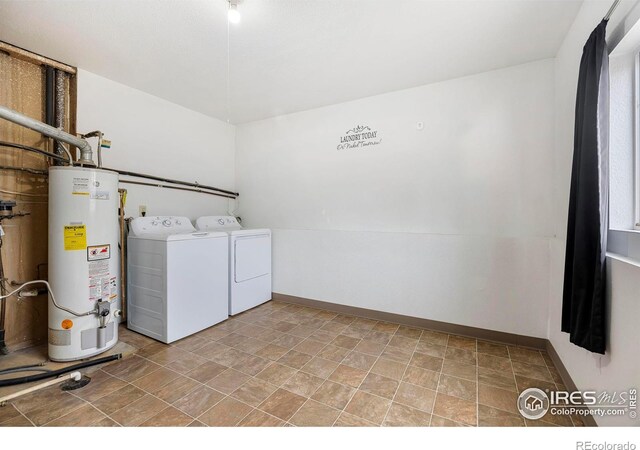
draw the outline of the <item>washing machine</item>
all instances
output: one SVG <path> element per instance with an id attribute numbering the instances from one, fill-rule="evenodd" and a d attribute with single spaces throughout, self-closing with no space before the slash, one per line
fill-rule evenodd
<path id="1" fill-rule="evenodd" d="M 259 305 L 271 299 L 272 295 L 271 252 L 271 229 L 244 229 L 233 216 L 206 216 L 196 219 L 196 228 L 201 231 L 209 231 L 224 232 L 228 235 L 229 247 L 229 315 L 235 315 Z"/>
<path id="2" fill-rule="evenodd" d="M 178 340 L 214 325 L 228 318 L 229 269 L 228 258 L 228 234 L 223 232 L 197 231 L 187 217 L 157 216 L 136 218 L 131 221 L 128 239 L 128 265 L 127 328 L 166 343 Z"/>

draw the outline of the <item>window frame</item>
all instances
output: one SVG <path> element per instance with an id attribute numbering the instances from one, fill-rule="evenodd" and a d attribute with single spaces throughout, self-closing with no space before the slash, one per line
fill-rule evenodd
<path id="1" fill-rule="evenodd" d="M 634 138 L 633 166 L 634 172 L 633 179 L 634 183 L 633 190 L 634 195 L 633 216 L 634 221 L 633 226 L 633 230 L 640 230 L 640 51 L 636 51 L 635 58 L 634 91 L 634 116 L 633 120 L 634 126 Z"/>

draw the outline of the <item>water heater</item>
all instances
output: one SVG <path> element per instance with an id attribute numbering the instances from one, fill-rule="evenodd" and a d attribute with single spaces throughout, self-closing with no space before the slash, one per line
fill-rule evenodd
<path id="1" fill-rule="evenodd" d="M 119 195 L 118 190 L 118 173 L 94 168 L 56 166 L 49 169 L 48 275 L 51 289 L 55 296 L 57 307 L 49 296 L 48 309 L 48 351 L 50 359 L 56 361 L 67 361 L 85 358 L 104 352 L 115 345 L 118 340 L 118 329 L 117 318 L 120 307 L 119 227 L 118 220 Z"/>

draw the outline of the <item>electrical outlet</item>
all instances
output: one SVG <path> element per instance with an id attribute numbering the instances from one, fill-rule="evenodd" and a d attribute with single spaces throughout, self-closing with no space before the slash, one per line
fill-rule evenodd
<path id="1" fill-rule="evenodd" d="M 141 217 L 145 217 L 147 212 L 147 208 L 146 205 L 139 205 L 139 214 Z"/>
<path id="2" fill-rule="evenodd" d="M 419 121 L 416 125 L 416 129 L 420 131 L 424 129 L 424 122 Z"/>

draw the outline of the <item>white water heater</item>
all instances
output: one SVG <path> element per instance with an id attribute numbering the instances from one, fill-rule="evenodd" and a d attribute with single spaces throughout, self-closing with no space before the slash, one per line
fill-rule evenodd
<path id="1" fill-rule="evenodd" d="M 50 296 L 48 307 L 48 351 L 50 359 L 56 361 L 67 361 L 85 358 L 104 352 L 115 345 L 118 340 L 118 315 L 120 308 L 120 272 L 118 206 L 119 208 L 118 173 L 92 168 L 58 166 L 49 168 L 49 179 L 48 273 L 50 284 L 58 306 L 54 305 Z"/>

